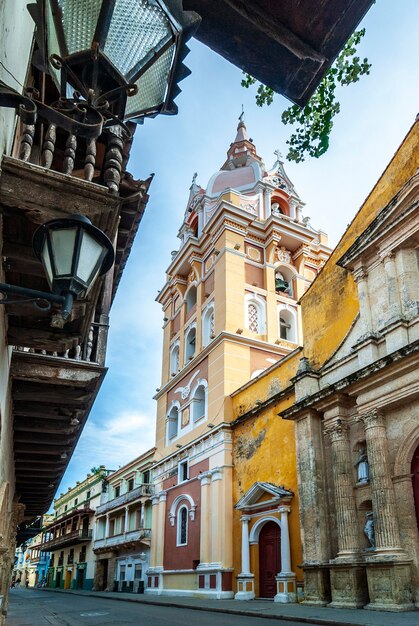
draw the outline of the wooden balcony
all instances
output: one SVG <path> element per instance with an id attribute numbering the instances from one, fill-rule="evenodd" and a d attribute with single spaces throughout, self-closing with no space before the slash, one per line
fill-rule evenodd
<path id="1" fill-rule="evenodd" d="M 42 551 L 50 551 L 70 546 L 79 544 L 85 542 L 91 541 L 92 537 L 92 529 L 79 529 L 74 531 L 67 533 L 63 535 L 49 540 L 42 544 Z"/>
<path id="2" fill-rule="evenodd" d="M 1 281 L 47 292 L 49 288 L 41 264 L 32 251 L 32 236 L 37 227 L 49 220 L 80 213 L 86 216 L 115 243 L 116 258 L 114 268 L 96 282 L 86 299 L 74 304 L 71 319 L 61 328 L 50 326 L 54 310 L 41 310 L 30 303 L 4 304 L 7 317 L 7 343 L 13 347 L 11 362 L 11 382 L 16 484 L 16 494 L 25 506 L 25 519 L 30 520 L 47 510 L 68 463 L 106 373 L 105 360 L 110 308 L 148 199 L 148 189 L 153 176 L 144 181 L 135 180 L 126 170 L 132 138 L 118 138 L 118 129 L 105 129 L 98 138 L 86 140 L 71 134 L 64 128 L 49 123 L 43 114 L 44 109 L 39 104 L 38 117 L 34 125 L 19 124 L 12 156 L 4 156 L 0 165 L 0 211 L 2 215 L 2 250 L 4 273 Z M 55 97 L 50 83 L 46 92 L 52 102 Z"/>
<path id="3" fill-rule="evenodd" d="M 138 547 L 138 543 L 144 543 L 149 546 L 151 539 L 151 529 L 140 528 L 138 529 L 95 540 L 93 544 L 93 549 L 95 553 L 98 553 L 111 550 L 116 548 L 121 549 L 134 548 Z"/>

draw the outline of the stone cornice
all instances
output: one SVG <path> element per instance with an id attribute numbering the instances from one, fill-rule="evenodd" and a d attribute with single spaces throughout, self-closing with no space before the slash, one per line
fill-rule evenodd
<path id="1" fill-rule="evenodd" d="M 310 408 L 317 409 L 319 403 L 339 392 L 347 391 L 349 387 L 363 381 L 369 380 L 369 385 L 377 385 L 377 380 L 376 373 L 382 379 L 382 371 L 388 367 L 410 357 L 415 358 L 419 351 L 419 340 L 410 344 L 356 371 L 312 395 L 305 398 L 288 409 L 285 410 L 278 415 L 284 419 L 295 419 L 306 410 Z"/>

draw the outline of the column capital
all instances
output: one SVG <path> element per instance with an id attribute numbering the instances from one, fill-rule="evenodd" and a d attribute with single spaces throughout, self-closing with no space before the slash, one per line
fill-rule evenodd
<path id="1" fill-rule="evenodd" d="M 212 481 L 215 482 L 213 481 L 221 480 L 222 478 L 222 468 L 220 467 L 215 467 L 211 472 Z"/>
<path id="2" fill-rule="evenodd" d="M 208 485 L 211 481 L 212 474 L 210 471 L 206 471 L 206 472 L 201 473 L 198 477 L 201 482 L 201 486 L 203 486 Z"/>
<path id="3" fill-rule="evenodd" d="M 159 504 L 159 496 L 157 495 L 153 495 L 151 499 L 152 503 L 152 506 L 155 506 Z"/>
<path id="4" fill-rule="evenodd" d="M 386 251 L 380 255 L 381 261 L 385 264 L 388 262 L 394 262 L 395 260 L 395 252 L 393 251 Z"/>
<path id="5" fill-rule="evenodd" d="M 353 272 L 353 276 L 356 283 L 358 283 L 364 281 L 368 279 L 368 272 L 366 268 L 362 266 L 363 267 L 358 268 Z"/>
<path id="6" fill-rule="evenodd" d="M 243 523 L 247 523 L 251 520 L 251 516 L 249 515 L 242 515 L 240 519 L 241 522 Z"/>
<path id="7" fill-rule="evenodd" d="M 338 418 L 327 422 L 324 424 L 323 429 L 324 433 L 329 437 L 332 443 L 336 441 L 346 440 L 348 436 L 349 427 L 342 419 Z"/>
<path id="8" fill-rule="evenodd" d="M 384 426 L 385 424 L 384 417 L 384 413 L 381 409 L 375 408 L 370 409 L 370 410 L 363 412 L 358 415 L 358 420 L 363 422 L 366 429 L 379 426 Z"/>
<path id="9" fill-rule="evenodd" d="M 159 499 L 160 502 L 165 502 L 166 500 L 167 495 L 165 491 L 163 491 L 158 494 L 157 495 Z"/>
<path id="10" fill-rule="evenodd" d="M 279 505 L 278 508 L 279 513 L 284 514 L 289 514 L 291 511 L 291 506 L 289 505 Z"/>

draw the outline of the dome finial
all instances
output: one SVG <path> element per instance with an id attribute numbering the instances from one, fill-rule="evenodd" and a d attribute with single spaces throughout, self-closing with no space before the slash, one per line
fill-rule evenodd
<path id="1" fill-rule="evenodd" d="M 240 113 L 238 120 L 239 118 L 239 122 L 244 123 L 244 108 L 242 103 L 242 108 L 241 115 Z"/>

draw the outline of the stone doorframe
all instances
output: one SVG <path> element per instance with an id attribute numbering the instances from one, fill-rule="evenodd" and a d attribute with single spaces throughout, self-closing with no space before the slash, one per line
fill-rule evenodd
<path id="1" fill-rule="evenodd" d="M 264 487 L 264 483 L 256 483 L 236 505 L 236 509 L 243 510 L 244 515 L 240 518 L 242 525 L 242 540 L 241 571 L 237 578 L 237 592 L 235 596 L 235 600 L 251 600 L 255 599 L 254 576 L 250 569 L 250 545 L 259 544 L 259 537 L 262 527 L 268 522 L 273 522 L 281 528 L 281 570 L 276 577 L 277 592 L 274 598 L 274 602 L 296 602 L 297 598 L 295 573 L 291 571 L 291 552 L 288 523 L 288 515 L 291 510 L 288 497 L 286 504 L 280 502 L 280 498 L 276 499 L 276 506 L 270 508 L 269 512 L 257 511 L 260 506 L 256 498 L 253 503 L 252 493 L 256 494 L 256 486 L 259 492 Z M 252 527 L 249 534 L 249 523 L 254 520 Z M 276 512 L 280 514 L 280 519 L 276 516 Z M 288 491 L 287 496 L 293 495 Z"/>

